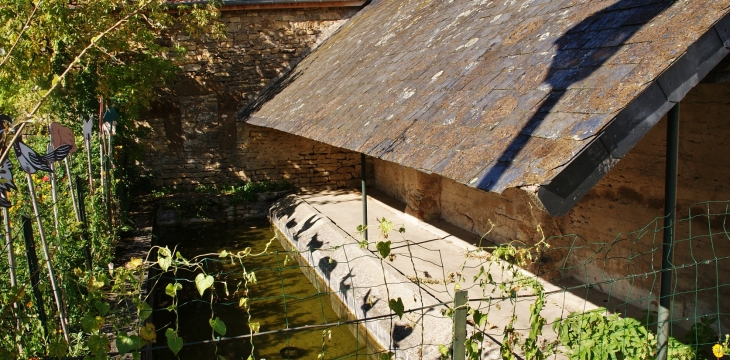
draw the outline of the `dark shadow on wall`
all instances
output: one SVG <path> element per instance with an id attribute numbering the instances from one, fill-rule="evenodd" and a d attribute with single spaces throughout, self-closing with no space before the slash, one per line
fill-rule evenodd
<path id="1" fill-rule="evenodd" d="M 568 88 L 590 76 L 610 58 L 641 28 L 672 5 L 675 1 L 637 0 L 622 0 L 588 17 L 570 29 L 554 43 L 557 49 L 547 74 L 542 84 L 550 87 L 550 92 L 531 117 L 514 137 L 501 155 L 496 158 L 497 162 L 480 180 L 476 187 L 485 190 L 496 188 L 506 171 L 530 140 L 532 135 L 546 117 L 564 96 Z"/>

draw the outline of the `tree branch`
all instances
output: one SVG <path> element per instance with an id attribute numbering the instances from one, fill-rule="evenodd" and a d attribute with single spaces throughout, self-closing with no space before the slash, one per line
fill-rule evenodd
<path id="1" fill-rule="evenodd" d="M 15 41 L 3 59 L 0 63 L 0 67 L 2 67 L 9 58 L 12 52 L 27 29 L 35 13 L 38 8 L 38 4 L 36 4 L 33 9 L 16 40 Z"/>

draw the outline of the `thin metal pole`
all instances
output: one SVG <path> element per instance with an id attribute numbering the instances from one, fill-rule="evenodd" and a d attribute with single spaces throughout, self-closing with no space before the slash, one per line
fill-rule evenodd
<path id="1" fill-rule="evenodd" d="M 85 145 L 87 158 L 87 166 L 88 174 L 87 172 L 89 186 L 89 190 L 90 194 L 93 194 L 93 180 L 92 173 L 91 152 L 91 148 L 90 150 L 91 143 L 90 139 L 86 138 L 83 140 L 85 141 Z"/>
<path id="2" fill-rule="evenodd" d="M 99 145 L 100 155 L 100 180 L 102 196 L 106 196 L 106 192 L 105 187 L 106 183 L 105 182 L 104 165 L 105 167 L 104 160 L 104 146 L 103 141 L 100 141 Z M 103 134 L 100 134 L 100 139 L 103 139 Z"/>
<path id="3" fill-rule="evenodd" d="M 454 334 L 452 348 L 453 349 L 452 360 L 464 360 L 466 355 L 466 350 L 465 346 L 466 338 L 466 327 L 468 295 L 467 291 L 463 290 L 455 292 L 454 303 L 454 316 L 453 314 Z"/>
<path id="4" fill-rule="evenodd" d="M 55 170 L 55 165 L 53 161 L 49 163 L 51 170 L 50 174 L 51 189 L 53 205 L 54 222 L 54 226 L 58 240 L 59 248 L 62 252 L 62 244 L 60 231 L 59 227 L 58 208 L 57 201 L 58 203 L 57 194 L 57 186 Z M 49 146 L 49 152 L 53 150 L 51 146 Z"/>
<path id="5" fill-rule="evenodd" d="M 361 155 L 361 174 L 362 196 L 363 222 L 364 232 L 363 231 L 364 240 L 368 241 L 368 232 L 367 228 L 368 224 L 367 213 L 367 201 L 366 186 L 367 188 L 366 179 L 366 156 L 363 152 Z"/>
<path id="6" fill-rule="evenodd" d="M 77 204 L 75 199 L 74 192 L 73 181 L 71 177 L 70 162 L 69 158 L 74 154 L 69 154 L 64 160 L 66 173 L 68 181 L 69 190 L 71 195 L 72 203 L 74 210 L 75 217 L 76 221 L 80 221 L 79 208 Z"/>
<path id="7" fill-rule="evenodd" d="M 13 243 L 12 236 L 10 228 L 9 213 L 8 208 L 3 208 L 3 217 L 5 229 L 6 248 L 8 255 L 8 260 L 10 276 L 10 281 L 11 287 L 17 286 L 16 269 L 16 265 L 15 261 Z M 5 198 L 5 194 L 1 195 Z"/>
<path id="8" fill-rule="evenodd" d="M 45 311 L 42 293 L 39 288 L 40 278 L 38 267 L 38 261 L 36 253 L 31 221 L 29 217 L 22 215 L 21 220 L 23 231 L 23 235 L 25 244 L 27 263 L 31 280 L 32 289 L 36 302 L 36 307 L 38 311 L 38 316 L 43 328 L 45 335 L 49 335 L 47 323 L 47 316 Z"/>
<path id="9" fill-rule="evenodd" d="M 17 285 L 16 270 L 16 266 L 14 254 L 13 240 L 10 228 L 9 213 L 8 208 L 3 207 L 3 217 L 5 228 L 6 249 L 8 254 L 8 263 L 11 287 L 15 287 Z M 16 320 L 16 327 L 19 333 L 21 332 L 21 327 L 20 320 Z M 18 305 L 15 301 L 12 306 L 17 315 L 18 309 Z M 22 345 L 18 343 L 18 350 L 21 355 L 22 353 Z M 0 196 L 7 199 L 7 195 L 3 192 L 0 192 Z"/>
<path id="10" fill-rule="evenodd" d="M 84 241 L 84 253 L 86 260 L 87 269 L 90 271 L 93 270 L 92 263 L 91 247 L 91 243 L 89 239 L 88 230 L 88 226 L 85 208 L 85 194 L 83 186 L 83 180 L 79 177 L 77 177 L 76 180 L 78 197 L 78 201 L 80 214 L 80 221 L 82 225 L 82 237 Z"/>
<path id="11" fill-rule="evenodd" d="M 44 231 L 33 185 L 31 174 L 26 173 L 26 177 L 32 202 L 38 228 L 45 261 L 47 266 L 51 286 L 59 315 L 61 326 L 65 340 L 68 342 L 69 340 L 65 309 L 63 305 L 63 300 L 61 296 L 60 291 L 56 283 L 55 274 L 50 259 L 50 255 L 45 237 Z"/>
<path id="12" fill-rule="evenodd" d="M 666 160 L 664 221 L 662 265 L 662 269 L 657 331 L 658 335 L 657 350 L 657 360 L 667 360 L 669 338 L 670 334 L 672 279 L 673 244 L 675 233 L 676 203 L 677 189 L 678 148 L 679 140 L 679 102 L 668 113 Z"/>

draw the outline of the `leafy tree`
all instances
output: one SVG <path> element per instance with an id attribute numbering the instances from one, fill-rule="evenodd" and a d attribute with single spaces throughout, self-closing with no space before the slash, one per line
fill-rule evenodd
<path id="1" fill-rule="evenodd" d="M 129 117 L 134 117 L 147 106 L 156 88 L 172 80 L 178 70 L 177 62 L 184 53 L 183 49 L 161 39 L 170 34 L 174 23 L 183 24 L 184 32 L 194 36 L 203 31 L 216 35 L 222 34 L 222 24 L 215 21 L 219 14 L 214 1 L 192 6 L 171 7 L 165 0 L 0 0 L 0 112 L 8 113 L 23 120 L 30 120 L 28 115 L 35 115 L 35 119 L 71 119 L 97 112 L 99 95 L 112 101 L 118 109 Z"/>

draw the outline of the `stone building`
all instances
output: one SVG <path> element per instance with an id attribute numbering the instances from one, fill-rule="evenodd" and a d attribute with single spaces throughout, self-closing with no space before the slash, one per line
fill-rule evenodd
<path id="1" fill-rule="evenodd" d="M 151 175 L 155 186 L 190 187 L 213 184 L 226 185 L 240 184 L 244 181 L 260 181 L 268 179 L 286 179 L 303 188 L 333 188 L 350 186 L 353 178 L 358 175 L 359 155 L 279 131 L 250 125 L 235 118 L 235 112 L 274 80 L 281 77 L 361 8 L 365 1 L 279 1 L 223 1 L 220 20 L 227 26 L 226 38 L 219 39 L 208 36 L 191 38 L 178 29 L 165 41 L 187 49 L 181 73 L 171 88 L 161 89 L 153 109 L 136 126 L 149 129 L 147 136 L 142 140 L 145 158 L 139 164 L 142 173 Z"/>
<path id="2" fill-rule="evenodd" d="M 633 240 L 611 242 L 618 234 L 637 230 L 664 214 L 666 112 L 680 103 L 678 217 L 686 217 L 698 201 L 730 199 L 730 163 L 724 157 L 730 133 L 730 86 L 727 75 L 730 40 L 730 1 L 702 0 L 666 1 L 613 0 L 581 2 L 568 0 L 454 1 L 377 0 L 363 6 L 362 2 L 322 2 L 331 7 L 309 7 L 315 2 L 275 1 L 277 8 L 223 11 L 230 35 L 225 41 L 195 40 L 179 35 L 172 39 L 190 49 L 184 75 L 161 100 L 162 108 L 175 111 L 151 117 L 150 158 L 143 166 L 155 169 L 159 186 L 287 179 L 306 189 L 350 187 L 359 176 L 360 153 L 369 156 L 373 186 L 406 203 L 406 212 L 425 220 L 441 219 L 481 235 L 496 224 L 488 239 L 497 242 L 539 240 L 535 225 L 540 224 L 547 235 L 579 234 L 584 243 L 548 260 L 564 264 L 561 277 L 574 277 L 646 308 L 656 300 L 661 259 L 661 231 Z M 697 276 L 703 265 L 675 274 L 677 290 L 712 289 L 695 302 L 693 297 L 676 298 L 675 317 L 691 316 L 690 312 L 716 308 L 729 314 L 730 303 L 718 300 L 730 294 L 717 284 L 730 276 L 728 239 L 699 238 L 676 247 L 674 264 L 706 264 L 713 276 Z M 717 217 L 708 228 L 706 217 L 685 223 L 678 233 L 695 224 L 710 233 L 722 230 L 723 218 Z M 593 244 L 614 244 L 600 251 Z"/>

